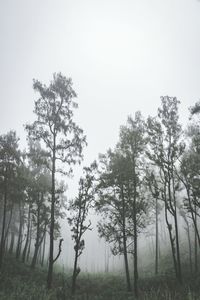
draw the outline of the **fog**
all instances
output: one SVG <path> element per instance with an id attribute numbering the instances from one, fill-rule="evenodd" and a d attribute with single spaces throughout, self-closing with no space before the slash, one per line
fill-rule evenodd
<path id="1" fill-rule="evenodd" d="M 200 98 L 200 2 L 195 0 L 83 0 L 45 0 L 41 1 L 37 0 L 0 1 L 0 44 L 1 48 L 0 63 L 1 68 L 0 77 L 1 96 L 0 101 L 0 134 L 4 134 L 11 130 L 15 130 L 20 138 L 20 146 L 22 150 L 27 148 L 26 135 L 24 125 L 35 121 L 34 108 L 34 101 L 38 99 L 38 95 L 32 90 L 33 79 L 37 79 L 48 86 L 54 72 L 60 72 L 67 77 L 72 77 L 73 87 L 77 95 L 78 108 L 75 113 L 74 120 L 83 128 L 88 144 L 83 153 L 84 158 L 80 166 L 76 165 L 73 169 L 73 178 L 57 175 L 58 180 L 63 179 L 67 187 L 65 194 L 68 201 L 76 196 L 78 192 L 78 182 L 82 172 L 82 167 L 89 165 L 98 158 L 99 153 L 105 153 L 109 148 L 113 149 L 118 142 L 120 126 L 126 124 L 127 117 L 139 110 L 146 119 L 149 115 L 155 116 L 160 105 L 160 97 L 167 95 L 174 97 L 181 101 L 180 110 L 180 121 L 185 129 L 189 116 L 189 108 Z M 123 255 L 114 257 L 111 252 L 109 243 L 102 238 L 98 237 L 97 223 L 102 217 L 93 212 L 88 217 L 92 222 L 92 230 L 85 233 L 85 248 L 79 262 L 81 270 L 95 273 L 111 271 L 120 272 L 124 267 Z M 61 236 L 64 240 L 61 254 L 57 263 L 65 270 L 69 271 L 73 268 L 74 248 L 69 225 L 66 219 L 61 221 Z M 154 237 L 149 236 L 149 231 L 154 232 L 154 224 L 146 227 L 139 241 L 138 252 L 141 269 L 145 270 L 147 266 L 154 263 Z M 168 247 L 169 239 L 163 214 L 159 225 L 163 227 L 162 234 L 166 235 L 167 243 L 160 246 L 163 253 Z M 183 221 L 179 215 L 181 238 L 182 246 L 186 239 Z M 46 259 L 50 253 L 47 246 L 45 254 Z M 59 238 L 55 244 L 55 253 L 58 248 Z M 133 266 L 132 258 L 129 254 L 130 262 Z"/>

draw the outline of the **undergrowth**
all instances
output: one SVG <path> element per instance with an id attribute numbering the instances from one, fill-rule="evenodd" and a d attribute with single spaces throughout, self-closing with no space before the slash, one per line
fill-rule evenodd
<path id="1" fill-rule="evenodd" d="M 119 274 L 110 274 L 104 273 L 96 274 L 84 273 L 80 275 L 77 281 L 77 288 L 76 295 L 72 296 L 70 293 L 70 275 L 62 272 L 54 274 L 53 286 L 51 291 L 46 291 L 46 270 L 39 268 L 33 271 L 29 266 L 16 261 L 14 258 L 10 257 L 5 260 L 3 267 L 0 273 L 0 300 L 131 300 L 135 300 L 132 292 L 126 292 L 126 283 L 123 276 Z M 141 278 L 139 281 L 139 296 L 138 300 L 200 300 L 200 276 L 191 277 L 185 273 L 184 283 L 181 285 L 176 282 L 173 277 L 169 275 L 145 278 Z"/>

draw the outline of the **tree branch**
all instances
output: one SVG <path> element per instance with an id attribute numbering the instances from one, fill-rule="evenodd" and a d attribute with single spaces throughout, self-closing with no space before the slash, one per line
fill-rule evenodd
<path id="1" fill-rule="evenodd" d="M 60 239 L 59 244 L 59 249 L 58 253 L 56 257 L 53 261 L 54 264 L 59 257 L 62 251 L 62 243 L 64 239 L 62 239 L 64 238 Z"/>

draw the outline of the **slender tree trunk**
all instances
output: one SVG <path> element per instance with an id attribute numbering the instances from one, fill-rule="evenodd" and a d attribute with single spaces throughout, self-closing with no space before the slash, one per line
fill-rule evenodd
<path id="1" fill-rule="evenodd" d="M 15 235 L 13 231 L 11 231 L 11 238 L 9 250 L 9 254 L 12 254 L 13 252 L 14 245 L 15 239 Z"/>
<path id="2" fill-rule="evenodd" d="M 172 255 L 174 267 L 176 278 L 178 278 L 178 273 L 177 266 L 176 255 L 174 243 L 174 239 L 172 235 L 172 226 L 169 222 L 168 219 L 167 206 L 166 199 L 165 201 L 165 218 L 169 234 L 170 242 L 172 253 Z"/>
<path id="3" fill-rule="evenodd" d="M 31 219 L 30 226 L 30 231 L 28 244 L 27 255 L 25 260 L 26 260 L 27 263 L 29 261 L 31 246 L 32 238 L 31 234 L 32 236 L 32 221 Z"/>
<path id="4" fill-rule="evenodd" d="M 1 236 L 0 253 L 0 270 L 2 267 L 3 259 L 5 247 L 5 232 L 6 218 L 7 202 L 7 179 L 5 176 L 4 185 L 4 196 L 3 211 L 2 228 Z M 6 168 L 6 172 L 7 173 L 7 170 Z M 6 174 L 6 176 L 8 175 Z"/>
<path id="5" fill-rule="evenodd" d="M 123 235 L 123 242 L 124 256 L 125 270 L 126 274 L 127 288 L 128 291 L 131 291 L 131 285 L 129 269 L 128 260 L 127 250 L 126 235 L 126 218 L 125 201 L 124 197 L 123 184 L 121 188 L 122 204 L 123 207 L 122 212 L 122 217 Z"/>
<path id="6" fill-rule="evenodd" d="M 19 225 L 19 229 L 18 238 L 16 252 L 16 259 L 19 259 L 21 250 L 22 238 L 22 232 L 23 226 L 22 213 L 21 206 L 19 203 L 19 219 L 20 217 L 19 223 L 20 221 Z"/>
<path id="7" fill-rule="evenodd" d="M 34 269 L 37 261 L 38 253 L 40 245 L 40 204 L 37 205 L 37 220 L 36 235 L 35 244 L 34 253 L 31 264 L 31 269 Z M 40 199 L 39 198 L 40 196 L 38 192 L 38 202 L 39 204 Z"/>
<path id="8" fill-rule="evenodd" d="M 158 273 L 158 200 L 156 197 L 156 234 L 155 249 L 155 275 L 159 274 Z"/>
<path id="9" fill-rule="evenodd" d="M 8 252 L 8 235 L 6 235 L 5 240 L 5 252 Z"/>
<path id="10" fill-rule="evenodd" d="M 46 240 L 46 223 L 45 225 L 45 230 L 43 242 L 43 247 L 42 254 L 41 265 L 43 268 L 45 255 Z"/>
<path id="11" fill-rule="evenodd" d="M 197 217 L 196 204 L 195 207 L 195 216 L 194 218 L 195 222 L 194 222 L 193 223 L 195 234 L 195 254 L 194 252 L 195 258 L 195 274 L 199 273 L 198 272 L 198 233 L 197 235 L 198 231 L 199 230 L 195 230 L 197 229 Z M 196 223 L 195 224 L 196 226 L 194 226 L 194 223 Z"/>
<path id="12" fill-rule="evenodd" d="M 134 187 L 133 204 L 133 223 L 134 245 L 134 292 L 135 298 L 138 298 L 138 265 L 137 240 L 137 209 L 136 205 L 137 195 L 136 178 L 135 165 L 135 161 L 133 158 L 133 183 Z"/>
<path id="13" fill-rule="evenodd" d="M 76 280 L 78 273 L 77 275 L 77 270 L 78 254 L 78 250 L 75 251 L 75 256 L 74 265 L 72 279 L 72 286 L 71 290 L 72 294 L 74 294 L 76 289 Z"/>
<path id="14" fill-rule="evenodd" d="M 34 253 L 31 264 L 31 269 L 34 269 L 37 261 L 38 254 L 39 248 L 39 244 L 38 243 L 36 244 L 35 245 Z"/>
<path id="15" fill-rule="evenodd" d="M 178 224 L 177 216 L 176 205 L 175 207 L 175 216 L 174 214 L 175 225 L 176 241 L 177 258 L 178 276 L 179 282 L 182 283 L 182 278 L 181 263 L 180 254 L 179 239 Z"/>
<path id="16" fill-rule="evenodd" d="M 182 278 L 181 261 L 180 255 L 179 238 L 178 222 L 177 215 L 177 210 L 176 195 L 174 177 L 174 171 L 172 171 L 172 185 L 173 195 L 174 213 L 174 220 L 175 226 L 176 244 L 177 260 L 178 274 L 178 278 L 180 283 L 182 283 Z M 172 161 L 172 168 L 174 167 Z"/>
<path id="17" fill-rule="evenodd" d="M 28 217 L 27 232 L 27 234 L 25 244 L 22 255 L 22 261 L 24 264 L 26 257 L 26 255 L 28 247 L 29 242 L 30 228 L 30 220 L 31 216 L 30 209 L 30 205 L 29 203 Z"/>
<path id="18" fill-rule="evenodd" d="M 136 299 L 138 296 L 138 264 L 137 257 L 138 259 L 137 254 L 137 227 L 136 212 L 134 214 L 134 291 Z M 136 209 L 135 201 L 134 199 L 134 206 Z"/>
<path id="19" fill-rule="evenodd" d="M 109 252 L 108 251 L 106 241 L 105 244 L 105 273 L 108 273 L 109 271 Z"/>
<path id="20" fill-rule="evenodd" d="M 8 238 L 10 227 L 11 222 L 13 213 L 13 205 L 11 208 L 9 219 L 7 226 L 7 228 L 5 234 L 5 240 L 7 240 L 8 242 Z"/>
<path id="21" fill-rule="evenodd" d="M 168 175 L 167 182 L 168 196 L 168 200 L 166 194 L 165 196 L 165 206 L 166 212 L 165 210 L 166 221 L 169 233 L 171 246 L 173 258 L 176 277 L 178 280 L 179 281 L 181 281 L 180 267 L 179 246 L 178 233 L 178 228 L 176 210 L 176 205 L 175 200 L 174 189 L 173 191 L 173 195 L 174 197 L 172 197 L 171 186 L 171 182 L 173 185 L 173 179 L 171 179 L 171 174 L 169 168 L 169 164 L 168 167 L 168 171 L 167 169 Z M 168 219 L 167 212 L 168 210 L 173 217 L 175 225 L 175 235 L 173 238 L 172 233 L 172 226 L 169 222 Z M 176 245 L 175 247 L 175 243 L 176 241 Z"/>
<path id="22" fill-rule="evenodd" d="M 34 269 L 37 262 L 38 260 L 38 262 L 41 261 L 41 246 L 44 236 L 44 234 L 41 238 L 40 236 L 40 234 L 37 241 L 36 239 L 34 254 L 32 259 L 31 268 Z"/>
<path id="23" fill-rule="evenodd" d="M 193 273 L 193 269 L 192 258 L 192 251 L 191 242 L 190 231 L 189 224 L 186 225 L 188 226 L 187 229 L 188 242 L 189 250 L 189 255 L 190 267 L 191 275 Z"/>
<path id="24" fill-rule="evenodd" d="M 52 190 L 51 209 L 51 213 L 50 232 L 50 239 L 49 258 L 48 270 L 47 281 L 47 288 L 50 289 L 52 285 L 53 269 L 53 262 L 54 242 L 54 225 L 55 221 L 54 219 L 55 201 L 55 174 L 56 168 L 55 170 L 56 158 L 56 138 L 55 129 L 54 127 L 53 143 L 53 147 L 52 168 Z"/>

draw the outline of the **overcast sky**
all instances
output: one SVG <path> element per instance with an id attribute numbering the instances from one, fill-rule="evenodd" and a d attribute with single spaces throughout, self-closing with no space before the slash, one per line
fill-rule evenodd
<path id="1" fill-rule="evenodd" d="M 118 138 L 119 126 L 125 123 L 128 115 L 140 109 L 145 117 L 149 114 L 155 115 L 160 102 L 160 95 L 175 96 L 182 101 L 181 110 L 182 119 L 186 122 L 188 115 L 188 107 L 200 98 L 200 2 L 195 0 L 43 0 L 0 0 L 0 96 L 0 134 L 14 128 L 22 139 L 21 145 L 25 146 L 25 136 L 22 125 L 35 119 L 32 112 L 34 99 L 38 99 L 32 88 L 32 79 L 36 78 L 47 84 L 52 77 L 53 72 L 61 71 L 64 75 L 72 77 L 74 84 L 74 88 L 78 95 L 79 108 L 76 114 L 77 123 L 83 128 L 87 136 L 88 147 L 85 153 L 85 164 L 88 164 L 96 158 L 99 152 L 105 152 L 107 148 L 114 146 Z"/>

